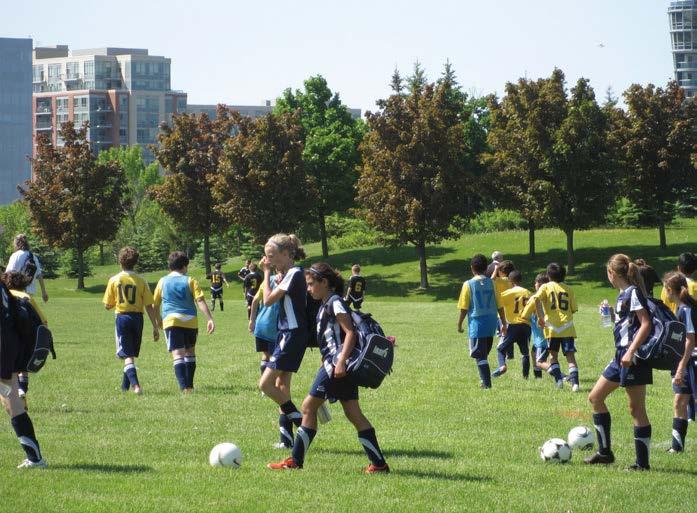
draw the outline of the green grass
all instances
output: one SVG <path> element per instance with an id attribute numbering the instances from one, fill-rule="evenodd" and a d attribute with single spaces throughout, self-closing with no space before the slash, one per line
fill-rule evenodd
<path id="1" fill-rule="evenodd" d="M 351 428 L 336 404 L 331 407 L 334 420 L 320 429 L 301 472 L 270 472 L 264 465 L 286 455 L 270 447 L 277 437 L 275 406 L 257 393 L 258 361 L 247 328 L 239 284 L 226 289 L 226 311 L 215 313 L 217 329 L 213 336 L 200 335 L 196 394 L 180 397 L 163 342 L 154 343 L 146 337 L 138 366 L 145 393 L 141 398 L 119 393 L 121 365 L 113 356 L 113 316 L 100 305 L 104 284 L 116 267 L 97 267 L 86 291 L 74 291 L 74 280 L 57 279 L 48 282 L 50 301 L 44 308 L 53 331 L 59 357 L 31 379 L 30 410 L 49 467 L 46 471 L 20 472 L 13 467 L 23 458 L 8 422 L 0 432 L 0 511 L 55 512 L 95 511 L 171 512 L 266 511 L 288 508 L 297 511 L 599 511 L 670 511 L 686 506 L 697 475 L 697 437 L 692 426 L 685 455 L 667 455 L 672 414 L 672 395 L 668 373 L 655 373 L 647 404 L 654 429 L 651 473 L 635 475 L 622 471 L 634 458 L 632 432 L 624 392 L 615 392 L 608 402 L 613 415 L 613 443 L 618 462 L 606 469 L 583 466 L 583 452 L 576 452 L 570 465 L 543 464 L 536 449 L 548 438 L 565 435 L 574 425 L 591 425 L 586 393 L 553 390 L 551 379 L 524 381 L 520 376 L 518 358 L 491 391 L 479 391 L 476 367 L 466 353 L 465 336 L 457 334 L 455 300 L 473 253 L 501 250 L 522 268 L 528 280 L 550 260 L 564 260 L 564 237 L 553 230 L 538 233 L 538 258 L 526 258 L 526 232 L 474 235 L 429 249 L 432 290 L 418 291 L 418 266 L 412 248 L 354 250 L 336 254 L 330 260 L 343 270 L 359 260 L 370 282 L 366 306 L 399 341 L 394 372 L 378 391 L 361 389 L 363 408 L 375 426 L 393 472 L 386 476 L 363 476 L 359 470 L 368 463 Z M 668 231 L 669 249 L 663 253 L 655 248 L 655 230 L 597 230 L 577 234 L 579 272 L 569 280 L 582 304 L 577 318 L 580 374 L 583 390 L 587 392 L 613 353 L 611 334 L 598 326 L 597 301 L 614 294 L 604 280 L 604 261 L 617 250 L 644 257 L 661 272 L 673 266 L 677 253 L 696 248 L 697 222 L 686 220 Z M 221 441 L 232 441 L 241 447 L 246 461 L 239 470 L 208 467 L 208 450 Z M 318 366 L 317 350 L 308 353 L 293 383 L 294 397 L 300 403 Z M 234 274 L 240 262 L 231 262 L 225 269 Z M 311 257 L 319 252 L 315 244 L 308 246 Z M 147 275 L 153 284 L 162 272 Z"/>

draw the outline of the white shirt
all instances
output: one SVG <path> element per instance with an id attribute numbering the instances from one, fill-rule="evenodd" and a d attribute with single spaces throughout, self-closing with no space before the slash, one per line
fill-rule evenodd
<path id="1" fill-rule="evenodd" d="M 21 271 L 29 257 L 29 251 L 23 250 L 18 250 L 11 255 L 6 266 L 6 271 L 12 271 L 21 272 Z M 37 269 L 33 281 L 26 287 L 26 292 L 33 295 L 36 293 L 36 279 L 42 275 L 42 269 L 38 257 L 33 255 Z"/>

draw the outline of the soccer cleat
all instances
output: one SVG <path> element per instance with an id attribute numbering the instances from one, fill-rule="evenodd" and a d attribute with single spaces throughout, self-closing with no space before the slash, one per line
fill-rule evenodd
<path id="1" fill-rule="evenodd" d="M 378 466 L 371 463 L 368 467 L 365 468 L 364 473 L 368 474 L 385 473 L 389 473 L 390 469 L 387 463 L 381 466 Z"/>
<path id="2" fill-rule="evenodd" d="M 302 466 L 297 464 L 292 457 L 289 457 L 284 460 L 280 462 L 276 463 L 271 463 L 267 464 L 267 468 L 273 470 L 296 469 L 302 469 Z"/>
<path id="3" fill-rule="evenodd" d="M 598 452 L 589 457 L 584 459 L 584 463 L 589 464 L 610 464 L 614 463 L 615 459 L 614 455 L 611 450 L 609 453 L 605 454 Z"/>
<path id="4" fill-rule="evenodd" d="M 573 384 L 572 387 L 572 392 L 576 392 L 580 391 L 580 387 L 579 384 Z"/>
<path id="5" fill-rule="evenodd" d="M 276 449 L 292 449 L 292 445 L 286 445 L 285 443 L 281 442 L 277 442 L 273 444 L 273 448 Z"/>
<path id="6" fill-rule="evenodd" d="M 671 447 L 665 451 L 671 454 L 680 454 L 684 451 L 680 450 L 677 450 L 672 447 Z"/>
<path id="7" fill-rule="evenodd" d="M 641 466 L 635 463 L 626 468 L 625 470 L 630 472 L 635 471 L 648 471 L 650 470 L 650 466 L 646 467 Z"/>
<path id="8" fill-rule="evenodd" d="M 18 389 L 18 395 L 20 398 L 24 398 L 26 396 L 26 392 L 22 389 Z"/>
<path id="9" fill-rule="evenodd" d="M 506 366 L 502 366 L 493 371 L 491 375 L 496 378 L 501 376 L 507 372 L 507 368 Z"/>
<path id="10" fill-rule="evenodd" d="M 32 461 L 28 459 L 23 460 L 17 467 L 18 468 L 47 468 L 47 464 L 46 462 L 43 458 L 37 461 Z"/>
<path id="11" fill-rule="evenodd" d="M 134 385 L 133 390 L 136 395 L 140 395 L 143 393 L 142 388 L 140 385 Z"/>

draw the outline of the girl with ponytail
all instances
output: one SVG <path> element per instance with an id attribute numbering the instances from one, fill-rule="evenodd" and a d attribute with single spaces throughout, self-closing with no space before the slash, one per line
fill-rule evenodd
<path id="1" fill-rule="evenodd" d="M 697 325 L 697 301 L 689 294 L 688 282 L 685 276 L 677 271 L 665 274 L 663 282 L 665 291 L 669 299 L 677 305 L 677 311 L 676 318 L 686 326 L 686 343 L 683 357 L 676 367 L 671 373 L 673 390 L 675 394 L 674 409 L 674 416 L 672 426 L 672 446 L 668 452 L 675 453 L 683 452 L 685 448 L 685 442 L 688 425 L 688 405 L 692 401 L 694 405 L 694 399 L 697 392 L 697 376 L 695 370 L 695 329 Z"/>
<path id="2" fill-rule="evenodd" d="M 308 291 L 314 299 L 322 301 L 316 321 L 317 336 L 322 360 L 322 364 L 316 375 L 314 382 L 302 406 L 303 413 L 302 422 L 295 439 L 291 457 L 277 463 L 269 463 L 267 467 L 273 470 L 302 468 L 307 450 L 317 432 L 317 412 L 328 398 L 331 402 L 340 401 L 347 419 L 356 427 L 359 440 L 371 463 L 365 470 L 366 473 L 390 472 L 379 446 L 374 429 L 362 412 L 359 403 L 358 387 L 347 373 L 347 360 L 354 350 L 357 337 L 350 310 L 342 298 L 344 287 L 344 279 L 326 263 L 317 263 L 304 273 Z"/>
<path id="3" fill-rule="evenodd" d="M 652 368 L 642 361 L 634 362 L 634 355 L 651 331 L 651 322 L 648 310 L 646 288 L 638 266 L 627 255 L 617 254 L 611 257 L 607 265 L 607 277 L 612 286 L 620 291 L 612 314 L 615 323 L 613 331 L 616 349 L 614 358 L 607 366 L 589 394 L 589 398 L 593 411 L 593 422 L 596 432 L 599 451 L 584 461 L 589 464 L 612 464 L 615 458 L 611 448 L 611 415 L 604 400 L 619 387 L 625 388 L 633 421 L 636 461 L 628 470 L 649 470 L 649 453 L 651 433 L 651 427 L 646 410 L 646 385 L 652 384 Z"/>

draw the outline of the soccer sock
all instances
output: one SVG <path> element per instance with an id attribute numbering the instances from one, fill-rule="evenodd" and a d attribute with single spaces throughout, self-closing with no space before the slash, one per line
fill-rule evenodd
<path id="1" fill-rule="evenodd" d="M 305 455 L 310 445 L 316 434 L 316 430 L 303 426 L 301 426 L 297 431 L 292 451 L 292 457 L 296 464 L 302 467 Z"/>
<path id="2" fill-rule="evenodd" d="M 224 304 L 222 300 L 220 300 L 220 310 L 223 311 L 224 311 Z"/>
<path id="3" fill-rule="evenodd" d="M 636 464 L 641 467 L 646 468 L 650 468 L 649 459 L 651 436 L 651 424 L 644 426 L 634 427 L 634 436 L 636 456 Z"/>
<path id="4" fill-rule="evenodd" d="M 578 367 L 575 365 L 569 365 L 569 380 L 572 384 L 573 385 L 579 385 L 579 376 Z"/>
<path id="5" fill-rule="evenodd" d="M 609 454 L 611 451 L 611 438 L 610 434 L 611 430 L 611 416 L 609 412 L 604 413 L 593 413 L 593 422 L 596 433 L 596 436 L 598 444 L 598 452 L 602 454 Z"/>
<path id="6" fill-rule="evenodd" d="M 550 366 L 550 367 L 547 372 L 554 378 L 555 382 L 562 380 L 562 376 L 559 364 L 555 363 Z"/>
<path id="7" fill-rule="evenodd" d="M 196 356 L 185 356 L 184 359 L 186 370 L 186 383 L 188 388 L 193 388 L 194 378 L 195 373 L 196 369 Z"/>
<path id="8" fill-rule="evenodd" d="M 530 371 L 530 358 L 528 354 L 523 354 L 521 358 L 522 365 L 522 369 L 523 377 L 527 379 L 529 375 Z"/>
<path id="9" fill-rule="evenodd" d="M 22 375 L 18 376 L 18 388 L 26 394 L 28 392 L 29 384 L 29 376 L 27 375 Z"/>
<path id="10" fill-rule="evenodd" d="M 266 360 L 261 360 L 260 367 L 260 373 L 263 375 L 264 372 L 267 364 L 269 362 Z"/>
<path id="11" fill-rule="evenodd" d="M 373 465 L 380 466 L 385 466 L 385 460 L 378 443 L 374 428 L 371 428 L 366 430 L 358 432 L 358 438 L 365 452 Z"/>
<path id="12" fill-rule="evenodd" d="M 183 358 L 178 358 L 173 361 L 174 367 L 174 372 L 180 388 L 182 390 L 187 388 L 187 381 L 186 364 Z"/>
<path id="13" fill-rule="evenodd" d="M 491 382 L 491 375 L 490 368 L 489 364 L 487 360 L 478 360 L 477 363 L 480 379 L 484 387 L 491 388 L 492 383 Z"/>
<path id="14" fill-rule="evenodd" d="M 506 366 L 506 352 L 497 349 L 497 353 L 498 363 L 499 368 L 504 366 L 505 364 Z"/>
<path id="15" fill-rule="evenodd" d="M 279 422 L 280 443 L 284 445 L 289 448 L 293 447 L 293 424 L 288 418 L 285 414 L 279 414 Z"/>
<path id="16" fill-rule="evenodd" d="M 20 443 L 26 454 L 27 459 L 33 462 L 41 461 L 42 457 L 40 451 L 39 444 L 36 438 L 32 422 L 28 414 L 26 412 L 22 414 L 14 417 L 10 420 L 14 430 Z"/>
<path id="17" fill-rule="evenodd" d="M 124 368 L 122 380 L 121 389 L 124 392 L 128 391 L 130 387 L 130 380 Z"/>
<path id="18" fill-rule="evenodd" d="M 688 402 L 687 411 L 688 415 L 688 419 L 692 420 L 693 422 L 695 419 L 695 407 L 696 403 L 693 396 Z"/>
<path id="19" fill-rule="evenodd" d="M 677 452 L 682 452 L 685 448 L 685 442 L 688 426 L 687 420 L 679 418 L 673 418 L 672 429 L 672 449 Z"/>
<path id="20" fill-rule="evenodd" d="M 133 386 L 139 385 L 136 368 L 135 364 L 127 364 L 124 368 L 124 373 L 127 377 L 130 385 Z"/>
<path id="21" fill-rule="evenodd" d="M 296 427 L 300 427 L 302 419 L 302 415 L 297 409 L 293 402 L 290 400 L 280 406 L 281 410 Z"/>
<path id="22" fill-rule="evenodd" d="M 536 365 L 533 369 L 533 372 L 536 379 L 541 379 L 542 377 L 542 369 L 537 366 Z"/>

